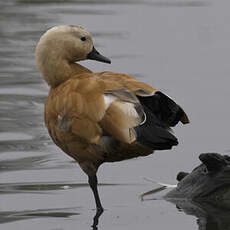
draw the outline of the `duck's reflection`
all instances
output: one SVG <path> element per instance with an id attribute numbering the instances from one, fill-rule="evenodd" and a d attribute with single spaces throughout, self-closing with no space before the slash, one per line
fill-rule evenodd
<path id="1" fill-rule="evenodd" d="M 98 226 L 100 216 L 101 216 L 104 211 L 102 210 L 104 209 L 97 209 L 96 213 L 93 219 L 93 225 L 91 226 L 93 230 L 97 230 L 98 229 L 97 225 Z"/>

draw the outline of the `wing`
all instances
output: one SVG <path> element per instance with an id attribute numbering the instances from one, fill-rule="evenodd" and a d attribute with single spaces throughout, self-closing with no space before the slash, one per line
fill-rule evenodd
<path id="1" fill-rule="evenodd" d="M 132 92 L 139 100 L 141 104 L 147 107 L 167 126 L 175 126 L 180 120 L 184 124 L 190 123 L 188 117 L 182 108 L 172 99 L 170 97 L 149 85 L 138 80 L 129 75 L 110 72 L 99 73 L 100 78 L 108 82 L 107 87 L 110 88 L 110 81 L 118 82 L 122 83 L 123 87 L 128 91 Z"/>
<path id="2" fill-rule="evenodd" d="M 51 92 L 46 104 L 46 122 L 49 126 L 49 120 L 56 119 L 56 124 L 61 131 L 69 134 L 78 136 L 85 142 L 98 144 L 103 136 L 110 136 L 122 142 L 131 144 L 136 141 L 152 149 L 167 149 L 177 144 L 177 139 L 168 131 L 168 127 L 175 124 L 180 120 L 185 123 L 187 116 L 183 111 L 174 101 L 150 86 L 135 79 L 128 75 L 118 74 L 107 72 L 95 74 L 85 74 L 69 80 L 55 89 Z M 50 119 L 51 114 L 53 114 L 53 118 Z"/>
<path id="3" fill-rule="evenodd" d="M 188 118 L 181 108 L 171 99 L 160 92 L 155 92 L 154 95 L 146 96 L 147 92 L 144 92 L 144 89 L 132 92 L 127 89 L 111 90 L 104 94 L 107 109 L 105 115 L 100 123 L 103 129 L 112 136 L 119 140 L 130 144 L 136 141 L 153 150 L 169 149 L 178 144 L 177 138 L 169 131 L 169 127 L 177 124 L 181 119 L 184 123 L 184 117 Z M 143 96 L 136 95 L 137 93 L 141 93 L 141 95 L 145 95 L 144 99 L 148 98 L 148 103 L 142 100 Z"/>

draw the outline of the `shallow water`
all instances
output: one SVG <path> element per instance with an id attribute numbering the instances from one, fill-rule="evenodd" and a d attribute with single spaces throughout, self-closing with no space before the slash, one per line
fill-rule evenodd
<path id="1" fill-rule="evenodd" d="M 230 149 L 229 138 L 229 123 L 230 109 L 228 101 L 230 97 L 229 83 L 230 67 L 229 63 L 230 57 L 230 16 L 229 12 L 230 2 L 223 0 L 216 1 L 212 0 L 165 0 L 160 1 L 148 0 L 84 0 L 79 1 L 71 0 L 9 0 L 0 2 L 0 154 L 0 228 L 9 230 L 14 229 L 42 229 L 47 230 L 76 229 L 89 229 L 95 212 L 93 197 L 87 183 L 87 179 L 76 163 L 53 144 L 49 137 L 43 122 L 43 105 L 48 89 L 35 67 L 34 60 L 34 48 L 41 34 L 50 27 L 60 24 L 73 24 L 85 26 L 93 35 L 96 47 L 105 55 L 112 59 L 112 66 L 87 60 L 83 64 L 95 71 L 108 70 L 133 74 L 140 79 L 154 85 L 174 98 L 184 107 L 191 120 L 191 125 L 176 127 L 175 132 L 180 141 L 180 145 L 170 151 L 157 152 L 153 155 L 145 158 L 104 165 L 99 169 L 100 192 L 103 203 L 106 209 L 100 219 L 98 229 L 122 230 L 127 229 L 198 229 L 196 213 L 186 212 L 176 208 L 175 204 L 161 200 L 149 199 L 142 202 L 139 195 L 157 186 L 142 179 L 147 177 L 157 181 L 175 184 L 178 170 L 189 171 L 198 164 L 198 155 L 202 152 L 218 152 L 228 154 Z M 230 224 L 225 222 L 220 229 L 229 229 Z M 210 223 L 206 229 L 214 229 Z M 221 210 L 217 210 L 217 215 L 221 214 Z"/>

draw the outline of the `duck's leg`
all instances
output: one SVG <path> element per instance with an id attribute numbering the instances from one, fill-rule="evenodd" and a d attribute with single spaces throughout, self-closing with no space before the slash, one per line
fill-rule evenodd
<path id="1" fill-rule="evenodd" d="M 104 211 L 102 206 L 101 203 L 98 191 L 97 186 L 98 183 L 96 174 L 92 176 L 88 176 L 88 181 L 91 188 L 93 192 L 96 204 L 97 212 L 96 210 L 96 215 L 94 216 L 93 223 L 92 228 L 93 226 L 93 230 L 97 230 L 97 226 L 99 221 L 99 218 L 103 212 Z"/>
<path id="2" fill-rule="evenodd" d="M 101 212 L 102 214 L 103 210 L 103 207 L 102 207 L 98 191 L 97 187 L 98 183 L 96 174 L 94 175 L 89 175 L 88 178 L 88 182 L 93 192 L 96 204 L 97 212 Z"/>

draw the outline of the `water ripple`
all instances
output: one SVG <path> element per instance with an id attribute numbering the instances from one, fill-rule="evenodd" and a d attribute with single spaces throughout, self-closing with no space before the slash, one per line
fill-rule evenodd
<path id="1" fill-rule="evenodd" d="M 0 212 L 0 222 L 1 224 L 20 220 L 37 218 L 44 217 L 63 218 L 67 218 L 76 215 L 80 215 L 80 213 L 76 210 L 79 208 L 56 208 L 54 209 L 46 209 L 28 210 L 18 211 Z"/>

